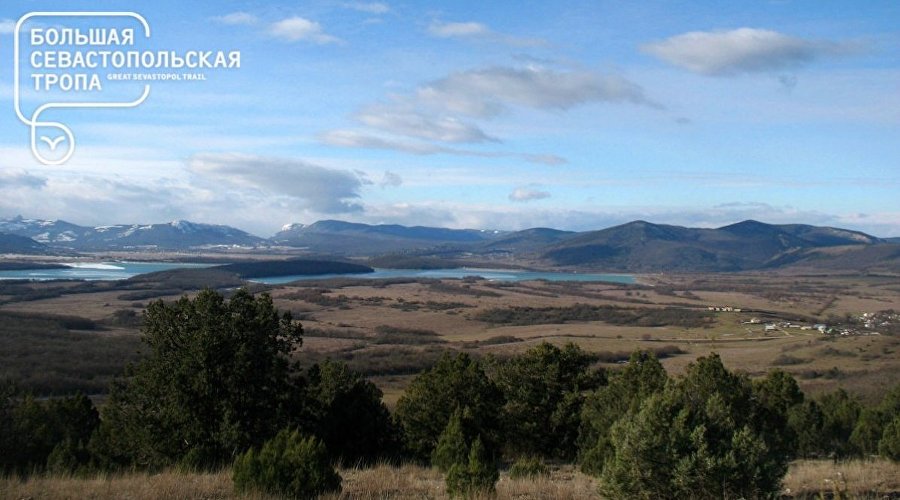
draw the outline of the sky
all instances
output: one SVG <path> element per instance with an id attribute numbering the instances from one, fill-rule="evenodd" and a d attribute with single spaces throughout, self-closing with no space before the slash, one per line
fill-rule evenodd
<path id="1" fill-rule="evenodd" d="M 62 220 L 86 225 L 164 222 L 179 219 L 234 226 L 267 237 L 289 223 L 310 223 L 323 219 L 503 230 L 546 227 L 574 230 L 600 229 L 637 219 L 697 227 L 716 227 L 747 219 L 844 227 L 886 237 L 900 234 L 900 1 L 838 1 L 496 1 L 420 2 L 380 1 L 200 1 L 17 0 L 0 2 L 0 195 L 0 215 Z M 14 112 L 13 40 L 16 21 L 26 13 L 50 11 L 131 11 L 141 14 L 152 28 L 150 38 L 138 36 L 134 49 L 152 51 L 240 51 L 240 68 L 127 70 L 138 73 L 203 73 L 204 81 L 152 81 L 146 101 L 130 109 L 60 108 L 46 110 L 40 118 L 68 125 L 77 139 L 73 156 L 61 165 L 42 165 L 30 151 L 30 129 Z M 103 71 L 103 90 L 60 92 L 33 88 L 30 51 L 64 49 L 29 46 L 29 30 L 80 27 L 141 27 L 132 19 L 44 18 L 24 23 L 20 106 L 28 117 L 45 102 L 106 102 L 135 100 L 146 82 L 111 81 Z"/>

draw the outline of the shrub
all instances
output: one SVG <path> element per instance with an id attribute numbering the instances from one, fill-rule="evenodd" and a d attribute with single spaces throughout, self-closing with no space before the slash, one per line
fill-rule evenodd
<path id="1" fill-rule="evenodd" d="M 819 456 L 825 453 L 825 449 L 821 435 L 824 422 L 824 417 L 818 403 L 810 398 L 802 403 L 791 408 L 788 413 L 787 425 L 790 430 L 797 438 L 796 456 L 806 458 Z"/>
<path id="2" fill-rule="evenodd" d="M 858 450 L 851 442 L 850 438 L 858 422 L 862 407 L 857 400 L 841 388 L 836 391 L 824 395 L 819 402 L 823 417 L 821 436 L 824 452 L 839 459 L 857 454 Z"/>
<path id="3" fill-rule="evenodd" d="M 513 463 L 509 470 L 510 477 L 515 479 L 520 478 L 527 478 L 537 476 L 544 476 L 549 475 L 549 470 L 539 457 L 530 456 L 526 457 L 520 458 Z"/>
<path id="4" fill-rule="evenodd" d="M 597 476 L 601 473 L 605 462 L 611 453 L 610 430 L 613 424 L 620 418 L 630 412 L 636 412 L 643 401 L 651 395 L 662 390 L 668 379 L 666 372 L 654 354 L 647 351 L 634 351 L 624 369 L 612 375 L 607 386 L 601 387 L 587 396 L 582 408 L 578 441 L 579 445 L 578 461 L 583 472 Z"/>
<path id="5" fill-rule="evenodd" d="M 515 454 L 529 454 L 570 459 L 575 456 L 578 427 L 584 391 L 595 388 L 602 380 L 603 374 L 587 370 L 593 358 L 571 342 L 562 349 L 546 342 L 542 342 L 524 353 L 498 365 L 495 379 L 504 396 L 503 416 L 507 447 Z"/>
<path id="6" fill-rule="evenodd" d="M 463 429 L 463 411 L 458 408 L 454 412 L 446 427 L 439 437 L 438 442 L 432 454 L 431 463 L 441 471 L 446 473 L 454 464 L 461 463 L 466 463 L 469 451 L 469 447 Z"/>
<path id="7" fill-rule="evenodd" d="M 860 415 L 855 428 L 850 438 L 851 444 L 861 453 L 867 456 L 880 452 L 880 445 L 886 428 L 894 417 L 900 414 L 900 383 L 884 396 L 880 404 L 874 407 L 864 409 Z"/>
<path id="8" fill-rule="evenodd" d="M 49 455 L 47 459 L 46 469 L 49 473 L 59 475 L 70 475 L 84 470 L 87 466 L 90 460 L 90 453 L 82 442 L 75 443 L 71 438 L 67 438 L 55 446 Z"/>
<path id="9" fill-rule="evenodd" d="M 614 498 L 753 498 L 774 497 L 779 493 L 781 480 L 787 470 L 789 458 L 773 449 L 772 436 L 765 435 L 763 425 L 757 420 L 760 414 L 748 378 L 727 372 L 717 355 L 711 355 L 689 366 L 684 377 L 648 398 L 636 412 L 632 411 L 615 423 L 611 435 L 612 455 L 607 462 L 602 475 L 602 493 Z"/>
<path id="10" fill-rule="evenodd" d="M 900 462 L 900 415 L 898 415 L 886 426 L 879 444 L 879 450 L 880 454 L 896 462 Z"/>
<path id="11" fill-rule="evenodd" d="M 308 371 L 306 406 L 316 435 L 323 440 L 332 457 L 347 465 L 369 464 L 379 459 L 392 459 L 399 450 L 399 439 L 388 410 L 382 401 L 382 392 L 372 383 L 349 369 L 344 363 L 327 360 L 320 365 L 314 365 Z"/>
<path id="12" fill-rule="evenodd" d="M 480 438 L 476 438 L 469 451 L 467 460 L 451 466 L 446 477 L 447 493 L 453 497 L 468 497 L 493 493 L 495 489 L 495 484 L 499 476 L 499 472 L 496 465 L 487 455 L 481 442 Z"/>
<path id="13" fill-rule="evenodd" d="M 258 491 L 290 498 L 313 498 L 321 494 L 341 491 L 341 478 L 331 463 L 325 446 L 316 438 L 302 436 L 298 431 L 282 430 L 272 439 L 264 443 L 259 451 L 252 449 L 237 457 L 233 469 L 233 479 L 236 489 L 240 492 Z"/>
<path id="14" fill-rule="evenodd" d="M 454 411 L 458 408 L 469 408 L 474 434 L 479 435 L 487 452 L 492 455 L 498 448 L 500 429 L 499 418 L 502 396 L 493 382 L 489 379 L 478 361 L 463 353 L 453 356 L 446 352 L 433 368 L 422 373 L 413 380 L 397 403 L 395 418 L 402 430 L 406 447 L 413 457 L 423 461 L 429 459 L 441 434 L 446 427 Z"/>
<path id="15" fill-rule="evenodd" d="M 289 362 L 288 356 L 300 345 L 302 329 L 288 314 L 278 314 L 269 295 L 254 296 L 244 289 L 238 290 L 228 301 L 218 292 L 206 289 L 193 298 L 184 297 L 175 303 L 153 302 L 146 310 L 143 323 L 143 338 L 150 354 L 129 373 L 128 379 L 113 387 L 94 448 L 108 465 L 133 465 L 159 467 L 179 463 L 193 467 L 211 468 L 230 461 L 234 454 L 259 445 L 279 430 L 296 424 L 300 395 L 295 376 L 299 370 Z"/>
<path id="16" fill-rule="evenodd" d="M 756 408 L 757 415 L 755 420 L 759 423 L 761 431 L 766 435 L 772 452 L 781 454 L 786 457 L 792 458 L 796 456 L 798 445 L 798 436 L 788 424 L 790 410 L 803 402 L 804 396 L 795 379 L 789 374 L 781 370 L 772 370 L 763 378 L 753 381 L 753 395 L 757 403 Z"/>
<path id="17" fill-rule="evenodd" d="M 97 412 L 89 398 L 83 395 L 43 402 L 35 400 L 31 395 L 20 396 L 11 388 L 3 388 L 0 397 L 0 474 L 7 472 L 16 472 L 24 474 L 40 470 L 49 464 L 53 470 L 71 472 L 88 462 L 89 456 L 84 446 L 99 423 Z"/>

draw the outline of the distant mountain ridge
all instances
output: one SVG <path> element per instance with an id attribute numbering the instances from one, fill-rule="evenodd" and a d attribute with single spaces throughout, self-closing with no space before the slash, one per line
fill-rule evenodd
<path id="1" fill-rule="evenodd" d="M 29 255 L 44 254 L 49 252 L 48 247 L 30 238 L 13 234 L 8 234 L 0 232 L 0 254 L 25 254 Z"/>
<path id="2" fill-rule="evenodd" d="M 859 231 L 800 224 L 771 224 L 750 220 L 715 228 L 694 228 L 638 221 L 595 231 L 574 232 L 548 228 L 532 228 L 519 231 L 474 230 L 388 224 L 373 225 L 332 220 L 324 220 L 308 225 L 296 223 L 286 225 L 268 240 L 228 226 L 178 221 L 162 224 L 86 227 L 63 221 L 48 221 L 16 217 L 0 220 L 0 233 L 6 233 L 6 248 L 20 248 L 5 253 L 51 253 L 58 250 L 93 251 L 159 249 L 164 250 L 290 247 L 310 255 L 362 258 L 379 257 L 372 262 L 424 262 L 433 267 L 444 261 L 451 264 L 506 262 L 539 266 L 630 272 L 701 272 L 763 270 L 802 268 L 878 272 L 900 272 L 900 245 L 896 239 L 881 239 Z"/>
<path id="3" fill-rule="evenodd" d="M 58 220 L 51 221 L 35 219 L 26 219 L 19 216 L 11 219 L 0 219 L 0 232 L 26 237 L 49 247 L 53 247 L 84 251 L 121 250 L 135 250 L 145 248 L 174 250 L 205 247 L 255 246 L 266 243 L 265 239 L 254 236 L 246 232 L 227 226 L 195 223 L 181 220 L 177 220 L 169 223 L 142 225 L 138 224 L 89 227 Z"/>
<path id="4" fill-rule="evenodd" d="M 386 253 L 419 248 L 429 248 L 444 245 L 467 245 L 489 240 L 504 232 L 464 229 L 454 229 L 420 226 L 405 226 L 393 224 L 372 225 L 332 220 L 323 220 L 310 225 L 296 224 L 289 224 L 270 239 L 273 244 L 304 248 L 314 252 L 345 254 L 367 254 Z"/>
<path id="5" fill-rule="evenodd" d="M 629 271 L 736 271 L 774 268 L 800 263 L 812 249 L 845 246 L 863 246 L 889 244 L 883 240 L 857 231 L 797 224 L 773 225 L 749 220 L 715 229 L 691 228 L 637 221 L 597 231 L 580 233 L 546 249 L 542 257 L 558 265 L 597 267 Z"/>

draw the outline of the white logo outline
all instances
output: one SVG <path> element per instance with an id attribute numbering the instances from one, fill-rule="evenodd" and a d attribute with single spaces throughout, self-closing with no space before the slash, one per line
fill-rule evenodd
<path id="1" fill-rule="evenodd" d="M 150 85 L 145 83 L 142 95 L 134 101 L 118 102 L 54 102 L 46 103 L 38 107 L 29 120 L 21 110 L 20 97 L 20 63 L 19 36 L 22 25 L 29 19 L 37 17 L 129 17 L 137 20 L 143 25 L 145 32 L 145 37 L 149 39 L 151 32 L 149 24 L 143 16 L 135 12 L 125 11 L 89 11 L 77 12 L 43 11 L 28 13 L 21 17 L 15 25 L 14 38 L 14 105 L 17 116 L 21 122 L 30 127 L 31 149 L 32 153 L 38 161 L 46 165 L 60 165 L 69 160 L 75 151 L 75 137 L 70 128 L 63 123 L 52 121 L 43 122 L 39 120 L 40 114 L 49 109 L 60 108 L 131 108 L 139 106 L 148 98 L 150 91 Z M 38 126 L 56 128 L 61 130 L 69 144 L 68 152 L 60 158 L 55 160 L 48 160 L 41 155 L 38 149 L 37 136 L 36 131 Z M 42 135 L 41 139 L 50 146 L 51 151 L 55 151 L 63 136 L 51 138 Z"/>

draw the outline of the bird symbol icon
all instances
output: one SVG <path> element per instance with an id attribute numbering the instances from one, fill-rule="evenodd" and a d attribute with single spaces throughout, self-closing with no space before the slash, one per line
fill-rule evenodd
<path id="1" fill-rule="evenodd" d="M 55 151 L 59 144 L 67 138 L 63 135 L 52 139 L 47 136 L 41 136 L 40 139 L 47 144 L 51 151 Z"/>

